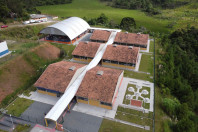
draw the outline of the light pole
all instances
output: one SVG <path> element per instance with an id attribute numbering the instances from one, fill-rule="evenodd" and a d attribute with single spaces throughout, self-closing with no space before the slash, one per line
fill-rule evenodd
<path id="1" fill-rule="evenodd" d="M 10 116 L 13 127 L 13 131 L 14 130 L 14 126 L 13 121 L 11 115 L 10 113 Z"/>

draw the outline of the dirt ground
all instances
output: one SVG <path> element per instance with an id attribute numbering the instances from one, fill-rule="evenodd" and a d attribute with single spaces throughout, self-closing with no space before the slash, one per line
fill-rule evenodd
<path id="1" fill-rule="evenodd" d="M 37 46 L 35 50 L 34 48 L 34 51 L 36 54 L 44 59 L 49 59 L 47 60 L 51 59 L 55 59 L 58 58 L 60 53 L 60 49 L 48 43 L 45 43 L 43 44 L 38 47 Z"/>
<path id="2" fill-rule="evenodd" d="M 24 84 L 29 78 L 35 74 L 36 70 L 33 66 L 32 66 L 24 59 L 23 54 L 22 56 L 18 56 L 18 57 L 12 60 L 11 60 L 6 64 L 1 67 L 0 68 L 0 102 L 8 95 L 15 91 L 15 90 L 21 86 L 25 85 Z M 44 59 L 50 60 L 57 59 L 59 55 L 60 51 L 58 48 L 48 43 L 47 43 L 40 45 L 35 48 L 29 52 L 35 52 L 39 56 Z"/>

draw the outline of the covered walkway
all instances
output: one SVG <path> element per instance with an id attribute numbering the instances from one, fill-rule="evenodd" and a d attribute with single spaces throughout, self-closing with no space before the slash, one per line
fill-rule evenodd
<path id="1" fill-rule="evenodd" d="M 114 40 L 117 33 L 116 31 L 114 32 L 112 32 L 108 40 L 108 41 L 102 49 L 97 53 L 93 59 L 86 67 L 84 71 L 82 71 L 82 72 L 74 82 L 69 86 L 68 87 L 65 92 L 62 96 L 52 108 L 47 114 L 45 117 L 46 126 L 48 126 L 47 120 L 51 120 L 55 122 L 57 126 L 57 121 L 64 111 L 71 101 L 75 95 L 85 75 L 87 71 L 95 67 L 100 61 L 101 60 L 104 53 L 108 45 L 112 44 Z"/>

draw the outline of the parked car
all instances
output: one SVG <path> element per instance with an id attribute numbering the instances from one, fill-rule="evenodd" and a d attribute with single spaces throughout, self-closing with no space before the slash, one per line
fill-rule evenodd
<path id="1" fill-rule="evenodd" d="M 7 25 L 2 25 L 1 28 L 7 28 L 9 26 Z"/>

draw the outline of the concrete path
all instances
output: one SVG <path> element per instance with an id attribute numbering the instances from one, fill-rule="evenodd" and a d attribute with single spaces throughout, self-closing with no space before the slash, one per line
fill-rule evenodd
<path id="1" fill-rule="evenodd" d="M 38 93 L 37 91 L 33 92 L 30 92 L 31 96 L 27 97 L 29 96 L 22 95 L 24 94 L 19 95 L 20 98 L 24 98 L 29 99 L 31 100 L 40 102 L 52 105 L 56 104 L 56 103 L 60 98 L 61 97 L 56 97 L 45 94 Z"/>
<path id="2" fill-rule="evenodd" d="M 141 62 L 142 53 L 139 53 L 138 62 L 137 61 L 136 66 L 134 70 L 135 71 L 139 71 L 139 67 Z"/>

